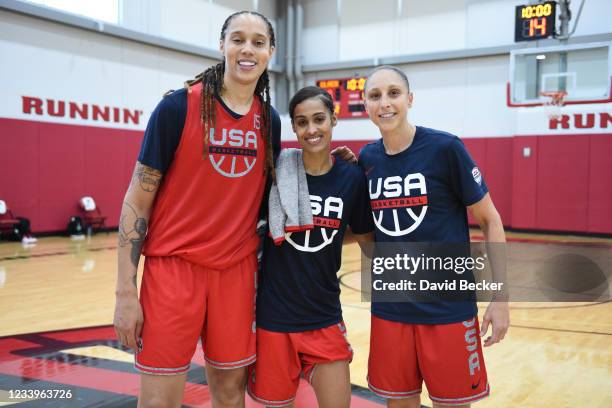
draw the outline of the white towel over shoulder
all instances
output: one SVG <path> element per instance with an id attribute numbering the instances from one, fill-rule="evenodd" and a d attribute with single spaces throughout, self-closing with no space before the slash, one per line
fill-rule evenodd
<path id="1" fill-rule="evenodd" d="M 276 183 L 272 185 L 269 196 L 268 219 L 270 233 L 275 244 L 280 245 L 284 240 L 285 233 L 308 230 L 313 228 L 313 218 L 308 189 L 307 180 L 302 158 L 302 149 L 282 149 L 277 160 L 276 167 Z"/>

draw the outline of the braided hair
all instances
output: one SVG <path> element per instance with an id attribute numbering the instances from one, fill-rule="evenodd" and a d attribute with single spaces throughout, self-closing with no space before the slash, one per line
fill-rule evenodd
<path id="1" fill-rule="evenodd" d="M 210 67 L 190 80 L 185 82 L 185 86 L 188 90 L 192 85 L 202 82 L 202 90 L 200 108 L 200 115 L 203 126 L 203 158 L 207 158 L 210 134 L 216 128 L 216 97 L 220 96 L 223 88 L 223 81 L 225 70 L 225 60 Z M 266 162 L 265 169 L 274 179 L 275 175 L 273 161 L 271 111 L 270 86 L 267 67 L 259 78 L 255 88 L 255 94 L 262 103 L 262 135 L 265 142 L 265 148 Z M 270 22 L 264 15 L 254 11 L 239 11 L 229 16 L 225 21 L 221 30 L 220 41 L 224 41 L 230 24 L 235 17 L 245 14 L 254 15 L 265 21 L 271 48 L 275 46 L 275 35 L 274 30 Z"/>

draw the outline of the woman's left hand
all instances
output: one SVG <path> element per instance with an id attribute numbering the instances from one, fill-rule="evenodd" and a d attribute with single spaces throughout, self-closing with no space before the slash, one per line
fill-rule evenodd
<path id="1" fill-rule="evenodd" d="M 508 330 L 510 322 L 508 301 L 492 301 L 488 306 L 484 315 L 482 323 L 480 336 L 482 337 L 486 336 L 490 324 L 492 327 L 492 334 L 484 340 L 484 346 L 488 347 L 503 340 Z"/>

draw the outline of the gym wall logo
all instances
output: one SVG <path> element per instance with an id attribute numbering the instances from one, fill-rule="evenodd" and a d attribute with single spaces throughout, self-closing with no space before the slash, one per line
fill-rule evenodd
<path id="1" fill-rule="evenodd" d="M 550 130 L 584 129 L 607 129 L 612 123 L 612 114 L 608 112 L 601 112 L 597 113 L 582 113 L 564 114 L 554 117 L 550 117 L 548 126 Z"/>
<path id="2" fill-rule="evenodd" d="M 374 220 L 377 228 L 386 235 L 395 237 L 407 235 L 417 229 L 424 219 L 428 208 L 427 190 L 424 176 L 420 173 L 412 173 L 403 178 L 399 176 L 371 179 L 368 182 L 371 206 Z M 393 223 L 393 229 L 385 227 L 383 223 L 385 216 L 391 218 L 385 224 Z M 409 217 L 403 214 L 404 209 Z M 413 190 L 417 194 L 412 194 Z"/>
<path id="3" fill-rule="evenodd" d="M 289 233 L 285 234 L 285 240 L 297 250 L 303 252 L 317 252 L 332 243 L 334 238 L 337 234 L 341 222 L 343 210 L 343 199 L 330 196 L 323 201 L 322 197 L 315 195 L 310 195 L 311 206 L 313 214 L 314 229 L 298 233 Z M 304 236 L 302 244 L 297 243 L 292 235 Z M 318 239 L 317 234 L 311 234 L 318 230 L 320 231 L 321 239 Z M 332 212 L 336 217 L 331 217 Z M 331 236 L 328 231 L 331 230 Z"/>
<path id="4" fill-rule="evenodd" d="M 143 110 L 138 110 L 109 106 L 101 106 L 96 104 L 84 103 L 79 103 L 71 101 L 58 100 L 28 96 L 21 96 L 22 102 L 22 113 L 28 115 L 34 115 L 46 117 L 67 118 L 78 120 L 91 120 L 97 122 L 140 125 L 143 114 Z"/>

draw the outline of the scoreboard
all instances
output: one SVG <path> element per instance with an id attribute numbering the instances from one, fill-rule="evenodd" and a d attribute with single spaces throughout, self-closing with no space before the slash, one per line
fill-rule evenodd
<path id="1" fill-rule="evenodd" d="M 555 35 L 556 9 L 556 1 L 548 1 L 538 4 L 516 6 L 515 27 L 515 42 L 537 40 L 543 39 Z"/>
<path id="2" fill-rule="evenodd" d="M 368 116 L 365 111 L 364 100 L 364 89 L 366 77 L 358 77 L 356 78 L 350 78 L 322 80 L 317 81 L 317 86 L 326 90 L 331 96 L 334 103 L 335 114 L 339 118 L 367 118 Z"/>

